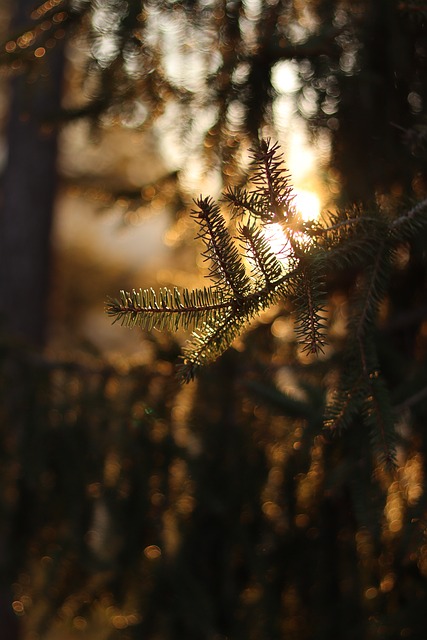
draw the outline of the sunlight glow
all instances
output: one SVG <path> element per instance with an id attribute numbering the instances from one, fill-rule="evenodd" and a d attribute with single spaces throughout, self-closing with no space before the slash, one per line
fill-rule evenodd
<path id="1" fill-rule="evenodd" d="M 297 210 L 300 214 L 305 222 L 309 222 L 307 221 L 315 220 L 319 217 L 320 213 L 321 206 L 319 197 L 315 193 L 308 191 L 297 191 L 295 194 L 294 204 Z"/>
<path id="2" fill-rule="evenodd" d="M 282 60 L 274 65 L 272 69 L 272 83 L 275 90 L 280 94 L 286 94 L 295 93 L 300 88 L 301 83 L 298 77 L 298 62 L 287 60 Z"/>
<path id="3" fill-rule="evenodd" d="M 291 243 L 285 229 L 278 223 L 273 223 L 263 228 L 263 234 L 266 239 L 267 240 L 272 251 L 275 255 L 282 263 L 286 271 L 289 271 L 292 267 L 292 258 L 293 252 Z M 310 237 L 308 235 L 301 233 L 297 233 L 293 236 L 305 245 L 309 245 L 311 241 Z"/>
<path id="4" fill-rule="evenodd" d="M 263 232 L 264 237 L 268 242 L 271 249 L 278 259 L 286 264 L 288 263 L 291 249 L 291 245 L 283 227 L 278 223 L 273 223 L 264 227 Z"/>
<path id="5" fill-rule="evenodd" d="M 263 234 L 277 258 L 284 264 L 285 269 L 289 269 L 292 265 L 290 260 L 292 253 L 292 249 L 286 231 L 280 223 L 274 223 L 265 226 L 263 230 Z M 321 205 L 319 197 L 313 192 L 301 190 L 294 193 L 294 206 L 305 222 L 317 219 L 320 214 Z M 310 243 L 310 239 L 306 234 L 298 233 L 299 240 L 305 243 Z"/>

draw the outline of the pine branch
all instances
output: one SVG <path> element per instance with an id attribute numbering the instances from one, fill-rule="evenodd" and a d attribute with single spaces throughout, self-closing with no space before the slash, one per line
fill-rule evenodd
<path id="1" fill-rule="evenodd" d="M 377 211 L 362 212 L 358 206 L 328 214 L 328 219 L 321 222 L 313 223 L 306 229 L 305 233 L 314 239 L 316 245 L 323 250 L 326 262 L 326 266 L 329 271 L 343 270 L 349 268 L 358 268 L 370 263 L 378 250 L 378 244 L 388 232 L 388 226 L 383 216 Z"/>
<path id="2" fill-rule="evenodd" d="M 317 354 L 324 351 L 325 339 L 324 332 L 326 328 L 323 303 L 324 295 L 324 282 L 323 284 L 324 271 L 320 254 L 317 254 L 315 259 L 311 256 L 305 256 L 300 259 L 300 263 L 299 274 L 295 286 L 297 292 L 296 305 L 296 315 L 297 319 L 296 332 L 299 343 L 303 345 L 302 352 L 307 353 Z"/>
<path id="3" fill-rule="evenodd" d="M 368 330 L 369 326 L 373 324 L 380 305 L 385 298 L 390 272 L 392 252 L 386 235 L 383 239 L 379 242 L 375 259 L 372 265 L 365 270 L 365 286 L 359 298 L 362 303 L 359 307 L 356 334 L 358 339 L 361 341 Z"/>
<path id="4" fill-rule="evenodd" d="M 157 293 L 152 289 L 141 289 L 130 292 L 120 291 L 120 299 L 111 299 L 107 302 L 106 309 L 107 314 L 114 318 L 113 323 L 120 322 L 123 326 L 132 327 L 138 326 L 149 331 L 154 328 L 161 330 L 175 331 L 180 328 L 187 329 L 192 326 L 196 326 L 208 318 L 215 318 L 231 308 L 232 302 L 224 300 L 221 289 L 208 288 L 192 290 L 185 289 L 180 292 L 176 287 L 172 290 L 164 288 Z"/>
<path id="5" fill-rule="evenodd" d="M 273 288 L 284 272 L 284 265 L 273 252 L 262 230 L 252 222 L 250 224 L 239 227 L 238 231 L 244 239 L 243 248 L 249 261 L 253 266 L 253 274 L 262 284 L 268 288 Z"/>
<path id="6" fill-rule="evenodd" d="M 271 214 L 266 206 L 265 199 L 262 194 L 255 192 L 250 193 L 240 187 L 228 187 L 228 188 L 224 195 L 224 200 L 230 204 L 233 218 L 246 214 L 265 221 L 274 219 L 274 215 Z"/>
<path id="7" fill-rule="evenodd" d="M 405 213 L 394 220 L 391 225 L 394 236 L 400 242 L 405 239 L 412 239 L 417 234 L 427 229 L 427 199 L 424 199 L 415 205 Z"/>
<path id="8" fill-rule="evenodd" d="M 183 380 L 190 381 L 198 368 L 216 359 L 255 316 L 282 298 L 296 300 L 297 331 L 306 351 L 317 353 L 324 345 L 322 311 L 321 260 L 312 256 L 307 259 L 305 245 L 297 239 L 298 233 L 290 226 L 292 195 L 287 175 L 283 173 L 282 158 L 277 146 L 268 142 L 263 142 L 254 154 L 257 171 L 255 178 L 255 190 L 251 196 L 244 191 L 227 194 L 230 205 L 241 210 L 241 215 L 249 215 L 249 222 L 237 226 L 237 237 L 242 251 L 231 236 L 219 207 L 211 198 L 201 196 L 195 201 L 197 208 L 191 213 L 201 229 L 197 235 L 205 244 L 203 255 L 209 262 L 209 277 L 215 282 L 214 286 L 194 291 L 162 288 L 157 294 L 152 288 L 122 293 L 120 299 L 108 301 L 107 312 L 113 319 L 127 326 L 174 331 L 180 328 L 196 327 L 191 341 L 184 351 L 184 363 L 180 369 Z M 289 258 L 284 262 L 275 254 L 264 233 L 264 229 L 273 217 L 279 218 L 279 207 L 282 226 L 289 242 Z M 247 272 L 242 256 L 248 257 L 252 272 L 252 279 Z"/>
<path id="9" fill-rule="evenodd" d="M 184 383 L 193 380 L 198 370 L 202 367 L 213 362 L 223 353 L 227 350 L 233 341 L 240 333 L 244 325 L 248 321 L 246 317 L 229 314 L 222 318 L 214 325 L 206 323 L 202 326 L 200 330 L 193 332 L 192 339 L 183 350 L 182 355 L 183 362 L 178 369 L 178 376 Z"/>
<path id="10" fill-rule="evenodd" d="M 324 420 L 324 427 L 333 434 L 335 433 L 339 434 L 344 430 L 351 427 L 358 415 L 360 415 L 366 390 L 363 385 L 360 376 L 347 386 L 343 386 L 335 392 L 333 399 L 326 408 Z"/>
<path id="11" fill-rule="evenodd" d="M 346 240 L 338 240 L 335 245 L 329 238 L 328 243 L 323 245 L 325 248 L 325 260 L 327 264 L 327 270 L 332 273 L 338 271 L 342 271 L 349 268 L 354 269 L 359 269 L 371 261 L 372 257 L 376 253 L 378 246 L 378 241 L 376 237 L 360 236 L 357 235 Z"/>
<path id="12" fill-rule="evenodd" d="M 381 374 L 375 336 L 380 308 L 387 296 L 395 253 L 399 246 L 427 227 L 427 201 L 421 202 L 394 221 L 376 205 L 363 211 L 357 206 L 329 214 L 327 223 L 315 222 L 305 223 L 299 219 L 293 206 L 293 196 L 278 147 L 265 141 L 254 152 L 255 176 L 251 193 L 245 189 L 229 189 L 224 198 L 237 222 L 236 237 L 232 237 L 218 205 L 209 197 L 199 197 L 192 215 L 199 226 L 198 238 L 204 242 L 203 256 L 209 263 L 209 276 L 213 283 L 210 287 L 193 291 L 163 288 L 157 293 L 150 289 L 121 293 L 120 299 L 109 301 L 106 312 L 115 320 L 125 325 L 174 331 L 180 328 L 193 328 L 191 339 L 183 350 L 178 374 L 183 382 L 191 382 L 199 369 L 215 361 L 259 313 L 282 300 L 293 302 L 297 338 L 305 354 L 318 354 L 323 351 L 326 339 L 325 300 L 325 283 L 327 274 L 338 270 L 357 269 L 357 285 L 350 301 L 347 346 L 342 354 L 336 393 L 326 410 L 325 425 L 332 433 L 362 423 L 368 428 L 374 456 L 386 466 L 393 467 L 396 457 L 396 439 L 390 395 Z M 286 260 L 280 260 L 265 232 L 272 222 L 280 222 L 286 247 Z"/>
<path id="13" fill-rule="evenodd" d="M 284 167 L 282 154 L 280 153 L 278 144 L 271 145 L 270 140 L 262 140 L 259 145 L 259 148 L 252 150 L 252 156 L 254 160 L 255 173 L 252 179 L 257 194 L 264 204 L 264 212 L 262 216 L 265 221 L 283 222 L 284 220 L 290 222 L 296 214 L 296 210 L 293 204 L 294 194 L 289 183 L 289 176 Z"/>
<path id="14" fill-rule="evenodd" d="M 364 421 L 370 429 L 371 445 L 379 460 L 380 464 L 384 465 L 388 469 L 393 471 L 396 467 L 396 443 L 397 439 L 394 424 L 394 419 L 392 407 L 388 390 L 378 371 L 374 371 L 370 376 L 369 383 L 369 392 L 365 397 L 363 412 Z"/>
<path id="15" fill-rule="evenodd" d="M 200 197 L 196 202 L 198 210 L 192 212 L 193 216 L 201 227 L 201 231 L 197 237 L 202 239 L 206 246 L 203 256 L 212 263 L 209 270 L 211 278 L 217 281 L 219 287 L 227 293 L 231 291 L 237 301 L 244 297 L 251 287 L 244 264 L 232 239 L 226 227 L 224 218 L 220 212 L 219 206 L 210 198 L 204 198 Z"/>

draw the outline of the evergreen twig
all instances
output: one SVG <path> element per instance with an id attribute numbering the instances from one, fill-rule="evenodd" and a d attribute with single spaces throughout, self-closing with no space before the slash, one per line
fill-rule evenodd
<path id="1" fill-rule="evenodd" d="M 361 420 L 369 430 L 373 449 L 378 459 L 388 466 L 393 466 L 396 458 L 394 422 L 389 390 L 381 374 L 375 338 L 380 307 L 387 297 L 394 258 L 398 248 L 427 227 L 427 201 L 422 201 L 394 220 L 376 205 L 365 211 L 358 206 L 328 214 L 328 222 L 301 222 L 293 204 L 293 194 L 278 145 L 267 140 L 261 142 L 253 152 L 255 174 L 252 181 L 253 189 L 228 189 L 224 198 L 234 217 L 242 220 L 236 226 L 237 238 L 232 238 L 220 208 L 211 198 L 199 196 L 193 216 L 199 227 L 198 236 L 205 245 L 203 255 L 209 266 L 210 287 L 193 291 L 163 288 L 157 293 L 151 289 L 121 293 L 120 300 L 109 300 L 107 311 L 113 319 L 125 325 L 170 330 L 194 328 L 192 338 L 184 349 L 178 372 L 182 382 L 191 382 L 199 369 L 218 358 L 257 314 L 283 299 L 294 305 L 297 340 L 306 354 L 318 354 L 324 351 L 327 332 L 325 316 L 325 284 L 328 273 L 351 268 L 356 270 L 357 282 L 350 304 L 347 345 L 336 393 L 326 411 L 325 426 L 333 432 L 347 428 Z M 271 223 L 278 223 L 283 235 L 285 251 L 275 252 L 266 232 Z"/>

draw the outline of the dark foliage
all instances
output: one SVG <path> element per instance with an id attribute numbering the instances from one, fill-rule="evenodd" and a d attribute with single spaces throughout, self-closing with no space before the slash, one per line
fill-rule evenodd
<path id="1" fill-rule="evenodd" d="M 294 60 L 301 80 L 298 105 L 317 133 L 328 130 L 332 147 L 331 176 L 342 180 L 341 206 L 321 223 L 304 224 L 294 213 L 291 185 L 276 146 L 264 143 L 256 147 L 253 185 L 228 187 L 225 197 L 235 231 L 212 198 L 200 196 L 193 210 L 213 286 L 196 290 L 142 290 L 125 293 L 108 308 L 124 324 L 172 330 L 198 325 L 181 370 L 187 385 L 179 385 L 174 375 L 178 346 L 153 341 L 153 363 L 120 370 L 99 361 L 56 362 L 2 338 L 0 358 L 1 559 L 5 587 L 13 589 L 13 612 L 24 622 L 25 638 L 43 638 L 55 630 L 126 640 L 220 640 L 425 639 L 427 631 L 426 458 L 427 397 L 425 131 L 426 6 L 413 2 L 261 2 L 259 10 L 245 2 L 105 2 L 54 0 L 35 8 L 24 27 L 6 38 L 1 56 L 5 67 L 33 77 L 51 47 L 68 34 L 87 46 L 79 77 L 87 92 L 83 100 L 55 114 L 59 119 L 133 117 L 143 109 L 146 126 L 175 101 L 185 135 L 190 132 L 199 112 L 214 108 L 213 122 L 205 136 L 205 155 L 229 177 L 239 151 L 254 143 L 271 119 L 275 94 L 271 74 L 278 61 Z M 171 20 L 182 36 L 171 44 L 175 55 L 198 51 L 202 83 L 179 81 L 166 72 L 162 26 Z M 262 231 L 275 222 L 288 232 L 290 253 L 286 271 Z M 106 56 L 101 43 L 108 39 L 114 44 Z"/>

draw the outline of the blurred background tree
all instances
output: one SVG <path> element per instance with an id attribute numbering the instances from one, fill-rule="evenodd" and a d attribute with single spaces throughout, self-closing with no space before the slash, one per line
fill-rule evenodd
<path id="1" fill-rule="evenodd" d="M 346 336 L 346 309 L 358 271 L 329 282 L 330 349 L 322 360 L 303 357 L 293 335 L 292 306 L 272 309 L 225 357 L 188 387 L 179 388 L 172 373 L 178 344 L 166 336 L 142 335 L 121 351 L 131 357 L 111 357 L 111 342 L 99 341 L 99 323 L 88 341 L 75 316 L 136 278 L 129 264 L 107 264 L 113 253 L 112 243 L 95 253 L 93 238 L 85 255 L 52 243 L 63 226 L 88 228 L 87 201 L 102 209 L 120 208 L 124 223 L 135 224 L 146 212 L 166 211 L 174 266 L 161 279 L 190 281 L 199 266 L 184 241 L 193 231 L 186 222 L 192 196 L 208 190 L 212 196 L 225 184 L 244 184 L 248 170 L 248 147 L 261 135 L 281 140 L 292 157 L 292 137 L 304 121 L 318 151 L 317 170 L 325 206 L 380 203 L 392 214 L 425 197 L 426 5 L 409 2 L 251 2 L 172 2 L 49 0 L 39 5 L 22 0 L 1 6 L 4 37 L 0 55 L 3 73 L 6 151 L 1 187 L 0 241 L 1 379 L 1 557 L 4 589 L 13 593 L 5 614 L 20 622 L 19 630 L 4 630 L 3 637 L 48 640 L 83 637 L 187 639 L 364 638 L 426 638 L 427 556 L 425 536 L 426 302 L 425 238 L 421 236 L 402 252 L 381 316 L 377 337 L 381 363 L 398 415 L 398 473 L 391 480 L 378 466 L 357 416 L 352 427 L 331 442 L 321 426 L 325 400 L 333 386 Z M 143 277 L 156 281 L 153 264 L 145 263 Z M 291 166 L 294 173 L 307 158 L 299 154 Z M 103 285 L 99 273 L 105 269 L 113 277 Z M 53 207 L 56 200 L 56 229 L 52 236 Z"/>

